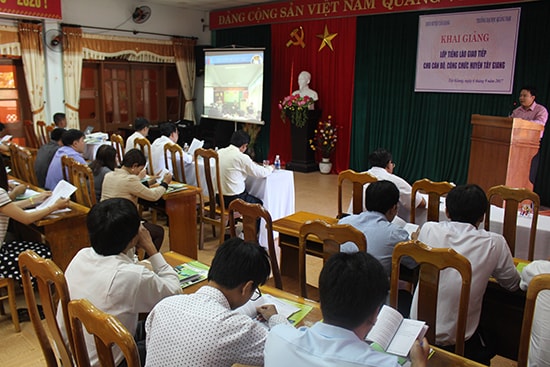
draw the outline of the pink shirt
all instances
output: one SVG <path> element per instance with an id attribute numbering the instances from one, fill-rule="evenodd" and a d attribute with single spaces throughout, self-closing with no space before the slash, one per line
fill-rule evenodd
<path id="1" fill-rule="evenodd" d="M 543 126 L 546 124 L 548 117 L 548 112 L 544 106 L 540 105 L 535 102 L 533 102 L 531 106 L 527 108 L 521 106 L 513 110 L 511 117 L 518 118 L 534 122 Z M 545 130 L 541 130 L 540 137 L 542 138 L 544 131 Z"/>

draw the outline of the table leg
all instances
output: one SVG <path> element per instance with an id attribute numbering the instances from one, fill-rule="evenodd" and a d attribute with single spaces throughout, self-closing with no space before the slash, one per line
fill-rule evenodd
<path id="1" fill-rule="evenodd" d="M 175 194 L 166 199 L 166 204 L 165 208 L 169 219 L 169 230 L 170 250 L 176 252 L 194 259 L 198 259 L 197 228 L 197 214 L 196 203 L 197 192 L 194 190 L 186 190 Z"/>

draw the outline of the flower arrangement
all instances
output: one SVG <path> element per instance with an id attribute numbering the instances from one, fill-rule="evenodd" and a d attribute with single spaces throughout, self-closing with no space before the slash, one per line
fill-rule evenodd
<path id="1" fill-rule="evenodd" d="M 313 105 L 314 101 L 311 97 L 307 96 L 303 96 L 303 97 L 298 94 L 294 94 L 286 97 L 281 101 L 280 101 L 278 106 L 281 111 L 281 119 L 285 122 L 287 117 L 289 117 L 292 123 L 298 127 L 302 127 L 306 125 L 307 119 L 307 112 L 312 104 Z"/>
<path id="2" fill-rule="evenodd" d="M 318 150 L 323 158 L 329 158 L 331 154 L 335 148 L 337 140 L 337 126 L 333 125 L 330 114 L 327 121 L 319 121 L 318 125 L 314 132 L 314 138 L 309 140 L 310 146 L 312 150 L 316 151 Z"/>

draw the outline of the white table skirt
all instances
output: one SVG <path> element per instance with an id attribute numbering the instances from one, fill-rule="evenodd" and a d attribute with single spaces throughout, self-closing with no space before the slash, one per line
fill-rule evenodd
<path id="1" fill-rule="evenodd" d="M 101 145 L 111 145 L 111 141 L 106 141 L 102 142 L 86 143 L 85 151 L 83 154 L 84 159 L 88 161 L 93 161 L 95 158 L 97 151 Z"/>

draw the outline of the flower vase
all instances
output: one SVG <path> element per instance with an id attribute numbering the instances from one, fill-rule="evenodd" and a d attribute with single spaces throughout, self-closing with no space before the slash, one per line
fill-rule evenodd
<path id="1" fill-rule="evenodd" d="M 332 163 L 330 162 L 330 158 L 322 158 L 321 162 L 319 162 L 319 169 L 322 174 L 330 174 L 330 173 L 332 169 Z"/>

